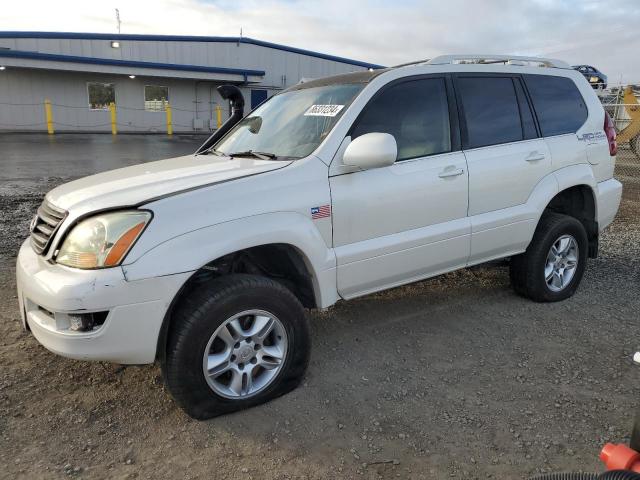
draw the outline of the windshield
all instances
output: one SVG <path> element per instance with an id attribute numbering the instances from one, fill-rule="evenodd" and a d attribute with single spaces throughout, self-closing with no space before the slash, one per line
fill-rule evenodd
<path id="1" fill-rule="evenodd" d="M 363 88 L 363 84 L 335 84 L 326 86 L 301 89 L 283 93 L 273 97 L 241 121 L 215 146 L 215 150 L 226 155 L 248 152 L 261 152 L 279 157 L 302 158 L 312 153 L 328 134 L 354 98 Z"/>

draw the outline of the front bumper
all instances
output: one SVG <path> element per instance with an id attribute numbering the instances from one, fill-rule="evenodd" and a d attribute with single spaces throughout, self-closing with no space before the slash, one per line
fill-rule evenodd
<path id="1" fill-rule="evenodd" d="M 121 268 L 111 268 L 99 270 L 80 270 L 49 263 L 33 251 L 28 241 L 24 241 L 19 253 L 16 268 L 18 295 L 23 324 L 28 327 L 39 342 L 52 352 L 66 357 L 83 360 L 99 360 L 125 364 L 140 364 L 151 363 L 155 360 L 158 336 L 166 312 L 173 298 L 189 276 L 190 272 L 129 282 L 125 278 Z M 92 312 L 108 312 L 102 325 L 89 332 L 70 331 L 67 319 L 70 314 L 82 314 Z"/>

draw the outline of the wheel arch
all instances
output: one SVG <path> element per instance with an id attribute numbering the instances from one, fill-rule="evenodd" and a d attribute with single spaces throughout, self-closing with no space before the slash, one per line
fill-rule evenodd
<path id="1" fill-rule="evenodd" d="M 561 189 L 547 204 L 544 210 L 546 212 L 552 212 L 572 216 L 581 222 L 586 230 L 589 243 L 589 257 L 593 258 L 597 256 L 598 247 L 599 229 L 597 219 L 597 196 L 591 184 L 579 183 Z"/>
<path id="2" fill-rule="evenodd" d="M 273 279 L 287 288 L 295 295 L 303 306 L 310 309 L 318 307 L 320 299 L 317 293 L 319 291 L 318 280 L 307 257 L 300 249 L 291 244 L 285 243 L 271 243 L 245 248 L 231 252 L 214 259 L 193 272 L 175 295 L 165 313 L 159 335 L 156 350 L 156 358 L 163 360 L 166 349 L 168 335 L 172 322 L 173 313 L 182 300 L 192 290 L 211 280 L 235 273 L 246 273 L 258 275 Z"/>
<path id="3" fill-rule="evenodd" d="M 127 280 L 134 281 L 141 278 L 187 272 L 192 273 L 170 301 L 161 326 L 156 353 L 157 359 L 163 355 L 172 311 L 197 280 L 226 273 L 246 273 L 261 274 L 279 281 L 292 291 L 307 308 L 326 308 L 338 300 L 335 271 L 335 256 L 332 249 L 328 248 L 319 231 L 309 219 L 297 213 L 281 212 L 249 217 L 204 228 L 176 237 L 153 248 L 132 264 L 123 266 Z"/>

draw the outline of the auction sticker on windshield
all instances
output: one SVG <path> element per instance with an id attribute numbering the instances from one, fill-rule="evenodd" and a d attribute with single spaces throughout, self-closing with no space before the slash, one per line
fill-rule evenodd
<path id="1" fill-rule="evenodd" d="M 304 116 L 318 116 L 335 117 L 344 107 L 344 105 L 312 105 L 304 114 Z"/>

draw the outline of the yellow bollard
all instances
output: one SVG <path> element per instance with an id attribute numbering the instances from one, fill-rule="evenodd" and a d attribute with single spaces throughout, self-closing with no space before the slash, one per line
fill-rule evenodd
<path id="1" fill-rule="evenodd" d="M 116 119 L 117 121 L 116 112 L 116 106 L 114 102 L 109 103 L 109 108 L 111 115 L 111 130 L 113 135 L 117 135 L 117 128 Z"/>
<path id="2" fill-rule="evenodd" d="M 172 126 L 172 112 L 171 107 L 169 102 L 167 102 L 165 106 L 166 116 L 167 129 L 167 133 L 168 135 L 172 135 L 173 131 Z"/>
<path id="3" fill-rule="evenodd" d="M 216 108 L 217 127 L 218 130 L 222 125 L 222 111 L 221 106 L 217 105 Z"/>
<path id="4" fill-rule="evenodd" d="M 45 99 L 44 106 L 45 104 L 45 115 L 48 134 L 50 135 L 54 134 L 53 119 L 51 103 L 49 99 Z"/>

